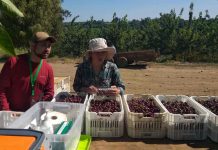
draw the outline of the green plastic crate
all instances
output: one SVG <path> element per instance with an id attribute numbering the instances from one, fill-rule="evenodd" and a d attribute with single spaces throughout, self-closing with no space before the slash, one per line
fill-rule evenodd
<path id="1" fill-rule="evenodd" d="M 79 143 L 77 149 L 78 150 L 89 150 L 90 145 L 91 141 L 91 136 L 87 135 L 82 135 L 81 134 Z"/>

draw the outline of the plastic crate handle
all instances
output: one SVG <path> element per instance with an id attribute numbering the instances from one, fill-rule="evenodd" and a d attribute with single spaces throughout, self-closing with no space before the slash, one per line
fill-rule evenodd
<path id="1" fill-rule="evenodd" d="M 99 112 L 96 114 L 102 117 L 110 117 L 112 114 L 112 112 Z"/>
<path id="2" fill-rule="evenodd" d="M 167 113 L 165 112 L 161 113 L 154 113 L 154 118 L 159 118 L 166 117 Z"/>
<path id="3" fill-rule="evenodd" d="M 21 116 L 22 114 L 22 112 L 15 112 L 11 113 L 11 115 L 12 118 L 17 118 Z"/>
<path id="4" fill-rule="evenodd" d="M 199 118 L 200 117 L 196 114 L 185 114 L 181 115 L 183 116 L 185 120 L 193 120 L 200 121 Z"/>

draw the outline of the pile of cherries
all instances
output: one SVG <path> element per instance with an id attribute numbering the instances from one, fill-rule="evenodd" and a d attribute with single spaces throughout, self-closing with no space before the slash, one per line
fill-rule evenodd
<path id="1" fill-rule="evenodd" d="M 120 112 L 121 110 L 119 102 L 114 99 L 105 99 L 103 100 L 91 100 L 90 102 L 90 106 L 89 111 L 92 112 L 113 112 L 111 113 L 116 112 Z"/>
<path id="2" fill-rule="evenodd" d="M 218 99 L 214 98 L 216 97 L 212 97 L 207 100 L 203 100 L 197 99 L 196 101 L 208 109 L 215 114 L 218 115 Z"/>
<path id="3" fill-rule="evenodd" d="M 196 112 L 194 108 L 190 106 L 189 106 L 187 102 L 177 101 L 173 101 L 174 100 L 170 101 L 161 101 L 162 103 L 167 109 L 170 113 L 177 114 L 196 114 Z"/>
<path id="4" fill-rule="evenodd" d="M 146 117 L 154 117 L 154 113 L 160 113 L 160 108 L 156 106 L 156 105 L 153 98 L 149 97 L 147 98 L 132 98 L 132 99 L 127 101 L 130 111 L 136 113 L 143 113 L 143 116 Z"/>

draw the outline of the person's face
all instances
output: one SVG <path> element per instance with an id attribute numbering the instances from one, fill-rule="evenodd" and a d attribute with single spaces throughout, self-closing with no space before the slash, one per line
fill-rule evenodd
<path id="1" fill-rule="evenodd" d="M 49 55 L 51 51 L 51 42 L 48 40 L 40 42 L 39 42 L 35 44 L 33 48 L 33 52 L 34 52 L 36 56 L 42 59 L 44 59 L 48 58 Z"/>
<path id="2" fill-rule="evenodd" d="M 107 54 L 106 50 L 105 52 L 96 52 L 92 53 L 92 59 L 97 62 L 99 63 L 103 63 L 105 61 Z"/>

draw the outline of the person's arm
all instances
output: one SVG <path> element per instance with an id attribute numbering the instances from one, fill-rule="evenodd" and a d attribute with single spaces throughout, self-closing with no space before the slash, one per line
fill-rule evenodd
<path id="1" fill-rule="evenodd" d="M 125 91 L 125 86 L 121 79 L 120 75 L 119 70 L 116 65 L 117 64 L 114 64 L 112 77 L 111 81 L 111 85 L 116 91 L 113 92 L 119 91 L 120 93 L 119 94 L 123 95 Z M 113 86 L 115 86 L 119 89 L 117 89 Z"/>
<path id="2" fill-rule="evenodd" d="M 50 66 L 49 71 L 47 83 L 44 89 L 44 93 L 43 91 L 44 94 L 42 98 L 42 101 L 51 101 L 53 99 L 54 93 L 54 77 L 53 70 Z"/>
<path id="3" fill-rule="evenodd" d="M 13 59 L 9 58 L 4 65 L 0 74 L 0 110 L 10 110 L 10 109 L 7 97 L 6 96 L 7 89 L 9 89 L 11 84 L 11 77 L 13 73 L 12 74 L 13 66 L 14 66 L 12 62 L 12 60 Z"/>

